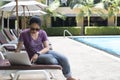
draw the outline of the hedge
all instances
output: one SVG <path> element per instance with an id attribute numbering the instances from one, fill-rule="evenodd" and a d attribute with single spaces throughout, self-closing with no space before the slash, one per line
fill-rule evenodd
<path id="1" fill-rule="evenodd" d="M 80 29 L 82 28 L 78 27 L 53 27 L 49 28 L 45 28 L 43 29 L 47 32 L 48 36 L 63 36 L 64 30 L 68 30 L 73 36 L 77 36 L 80 35 Z M 66 33 L 66 36 L 68 36 L 70 35 Z"/>
<path id="2" fill-rule="evenodd" d="M 85 27 L 85 31 L 84 35 L 120 35 L 120 26 L 114 27 L 116 26 L 107 26 L 109 27 L 103 26 L 99 26 L 101 27 L 95 26 L 86 27 L 88 26 Z M 42 27 L 42 29 L 43 29 L 47 32 L 48 36 L 63 36 L 64 30 L 68 30 L 73 36 L 80 36 L 81 31 L 81 27 L 49 27 L 51 28 Z M 66 36 L 68 36 L 70 35 L 66 33 Z"/>
<path id="3" fill-rule="evenodd" d="M 108 26 L 110 27 L 106 27 L 102 26 L 104 27 L 85 27 L 85 35 L 119 35 L 120 33 L 120 27 L 112 27 Z"/>
<path id="4" fill-rule="evenodd" d="M 120 35 L 120 28 L 118 25 L 117 27 L 113 26 L 107 26 L 109 27 L 103 26 L 100 27 L 96 26 L 92 26 L 88 27 L 85 27 L 85 31 L 84 35 Z M 73 36 L 80 36 L 81 31 L 81 27 L 52 27 L 50 28 L 45 28 L 43 29 L 47 32 L 48 36 L 63 36 L 63 34 L 64 30 L 68 30 Z M 68 36 L 70 35 L 66 33 L 66 36 Z"/>

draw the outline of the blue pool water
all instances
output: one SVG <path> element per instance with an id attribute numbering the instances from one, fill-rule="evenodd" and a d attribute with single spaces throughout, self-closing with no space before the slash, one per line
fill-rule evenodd
<path id="1" fill-rule="evenodd" d="M 103 50 L 116 56 L 119 56 L 120 58 L 120 36 L 93 36 L 95 37 L 91 36 L 93 37 L 87 36 L 89 37 L 84 36 L 86 37 L 74 37 L 73 39 L 80 42 L 84 43 L 90 46 L 94 47 L 98 49 Z"/>

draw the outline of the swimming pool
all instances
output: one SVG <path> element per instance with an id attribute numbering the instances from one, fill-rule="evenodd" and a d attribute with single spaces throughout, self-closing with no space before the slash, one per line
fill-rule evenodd
<path id="1" fill-rule="evenodd" d="M 73 37 L 74 40 L 81 42 L 93 47 L 107 52 L 112 54 L 113 55 L 120 57 L 120 36 L 85 36 L 81 37 L 82 36 L 78 37 Z"/>

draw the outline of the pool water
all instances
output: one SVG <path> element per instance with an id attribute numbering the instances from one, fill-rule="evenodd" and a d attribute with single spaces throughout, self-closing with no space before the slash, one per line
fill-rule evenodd
<path id="1" fill-rule="evenodd" d="M 116 56 L 119 56 L 120 58 L 120 36 L 87 36 L 83 37 L 79 36 L 81 37 L 74 37 L 73 39 L 77 41 L 81 42 L 93 47 L 98 49 L 103 50 Z"/>

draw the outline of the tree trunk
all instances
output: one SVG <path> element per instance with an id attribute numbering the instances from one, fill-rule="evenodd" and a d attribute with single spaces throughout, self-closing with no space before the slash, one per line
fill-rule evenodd
<path id="1" fill-rule="evenodd" d="M 90 16 L 88 16 L 88 28 L 90 25 Z"/>
<path id="2" fill-rule="evenodd" d="M 115 17 L 115 26 L 117 26 L 117 14 Z"/>
<path id="3" fill-rule="evenodd" d="M 81 31 L 80 35 L 84 35 L 85 27 L 83 26 L 81 26 Z"/>

